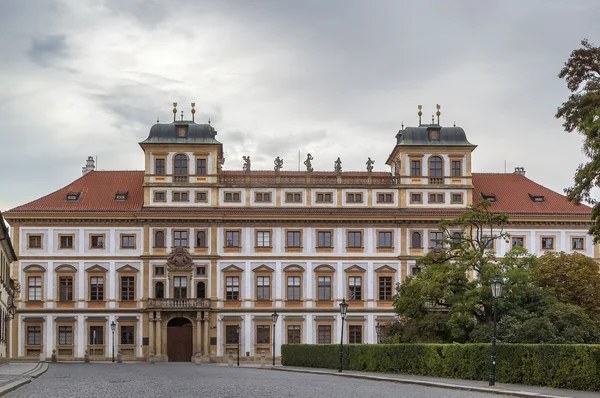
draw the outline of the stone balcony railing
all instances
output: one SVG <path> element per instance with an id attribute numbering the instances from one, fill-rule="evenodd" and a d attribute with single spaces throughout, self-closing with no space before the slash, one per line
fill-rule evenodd
<path id="1" fill-rule="evenodd" d="M 187 309 L 191 310 L 200 309 L 205 309 L 210 308 L 210 299 L 190 298 L 171 298 L 157 299 L 153 298 L 148 300 L 148 309 L 175 310 L 183 310 Z"/>
<path id="2" fill-rule="evenodd" d="M 440 185 L 444 184 L 444 177 L 430 177 L 429 180 L 429 184 L 434 185 Z"/>

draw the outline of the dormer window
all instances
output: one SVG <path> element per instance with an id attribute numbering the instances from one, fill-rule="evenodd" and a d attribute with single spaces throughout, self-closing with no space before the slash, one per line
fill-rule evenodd
<path id="1" fill-rule="evenodd" d="M 66 200 L 69 201 L 76 201 L 80 198 L 81 192 L 73 192 L 69 191 L 66 196 Z"/>
<path id="2" fill-rule="evenodd" d="M 481 195 L 483 199 L 488 201 L 492 202 L 492 203 L 497 201 L 496 196 L 493 194 L 484 194 L 482 193 Z"/>
<path id="3" fill-rule="evenodd" d="M 438 129 L 430 129 L 429 132 L 431 141 L 440 141 L 440 130 Z"/>
<path id="4" fill-rule="evenodd" d="M 533 202 L 537 202 L 539 203 L 544 202 L 544 196 L 542 195 L 535 195 L 530 193 L 528 194 L 530 198 Z"/>
<path id="5" fill-rule="evenodd" d="M 124 201 L 127 199 L 128 193 L 127 191 L 122 192 L 118 191 L 115 195 L 115 200 L 118 201 Z"/>
<path id="6" fill-rule="evenodd" d="M 177 126 L 177 137 L 180 138 L 185 138 L 187 135 L 187 130 L 186 126 Z"/>

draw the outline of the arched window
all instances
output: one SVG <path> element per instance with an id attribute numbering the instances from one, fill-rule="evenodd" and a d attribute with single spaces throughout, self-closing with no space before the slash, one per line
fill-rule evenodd
<path id="1" fill-rule="evenodd" d="M 179 154 L 174 157 L 174 174 L 177 175 L 187 175 L 188 173 L 188 160 L 187 156 L 182 154 Z"/>
<path id="2" fill-rule="evenodd" d="M 411 239 L 411 247 L 414 248 L 422 248 L 422 246 L 421 233 L 417 232 L 413 232 Z"/>
<path id="3" fill-rule="evenodd" d="M 164 248 L 165 246 L 165 238 L 164 231 L 157 231 L 155 232 L 154 247 L 159 248 Z"/>
<path id="4" fill-rule="evenodd" d="M 442 171 L 443 166 L 442 165 L 442 160 L 440 157 L 436 156 L 432 156 L 429 160 L 429 176 L 432 177 L 441 177 L 443 176 Z"/>
<path id="5" fill-rule="evenodd" d="M 460 232 L 454 232 L 452 235 L 452 244 L 454 245 L 458 245 L 460 244 L 462 240 L 462 236 Z"/>
<path id="6" fill-rule="evenodd" d="M 206 232 L 204 231 L 199 231 L 197 232 L 196 243 L 196 247 L 201 248 L 205 248 L 206 246 Z"/>
<path id="7" fill-rule="evenodd" d="M 161 299 L 164 298 L 164 283 L 162 282 L 157 282 L 155 285 L 155 298 Z"/>
<path id="8" fill-rule="evenodd" d="M 206 292 L 205 283 L 203 282 L 198 282 L 197 285 L 196 298 L 206 298 Z"/>

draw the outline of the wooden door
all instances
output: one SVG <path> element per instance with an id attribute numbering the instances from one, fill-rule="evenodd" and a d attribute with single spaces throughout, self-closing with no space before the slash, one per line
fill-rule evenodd
<path id="1" fill-rule="evenodd" d="M 170 362 L 190 362 L 192 355 L 192 324 L 181 326 L 171 326 L 167 328 L 167 353 Z"/>

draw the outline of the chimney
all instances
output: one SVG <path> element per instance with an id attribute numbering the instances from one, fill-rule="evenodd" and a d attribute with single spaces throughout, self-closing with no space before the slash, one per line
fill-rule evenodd
<path id="1" fill-rule="evenodd" d="M 524 167 L 515 167 L 514 172 L 514 174 L 517 174 L 525 176 L 526 172 Z"/>
<path id="2" fill-rule="evenodd" d="M 91 171 L 93 171 L 95 168 L 95 164 L 94 159 L 92 156 L 88 156 L 86 163 L 87 164 L 83 167 L 82 168 L 82 175 L 84 175 Z"/>

